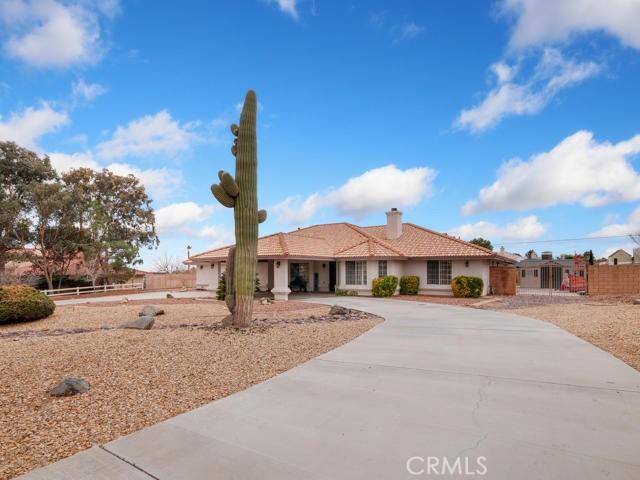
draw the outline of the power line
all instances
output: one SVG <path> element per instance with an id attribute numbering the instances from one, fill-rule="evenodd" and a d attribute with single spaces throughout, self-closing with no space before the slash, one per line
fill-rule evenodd
<path id="1" fill-rule="evenodd" d="M 617 235 L 603 236 L 581 237 L 564 239 L 548 240 L 535 240 L 523 241 L 501 242 L 495 242 L 503 245 L 529 244 L 536 243 L 554 243 L 567 242 L 589 240 L 609 239 L 616 238 L 627 238 L 632 236 L 628 234 L 626 235 Z"/>

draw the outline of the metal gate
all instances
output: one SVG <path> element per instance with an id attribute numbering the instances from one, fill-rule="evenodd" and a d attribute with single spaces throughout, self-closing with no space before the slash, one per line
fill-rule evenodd
<path id="1" fill-rule="evenodd" d="M 586 294 L 587 288 L 587 273 L 586 264 L 581 257 L 577 257 L 570 263 L 566 262 L 562 263 L 552 260 L 542 263 L 534 268 L 529 267 L 534 273 L 536 278 L 539 278 L 539 286 L 532 288 L 518 288 L 518 295 L 538 295 L 561 296 L 577 296 Z"/>

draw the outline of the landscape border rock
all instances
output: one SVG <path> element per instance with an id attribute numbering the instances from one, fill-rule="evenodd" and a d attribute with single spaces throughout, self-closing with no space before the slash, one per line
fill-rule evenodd
<path id="1" fill-rule="evenodd" d="M 141 310 L 138 315 L 141 317 L 144 316 L 153 316 L 162 315 L 165 313 L 164 309 L 158 306 L 154 305 L 145 305 Z"/>
<path id="2" fill-rule="evenodd" d="M 124 323 L 121 327 L 128 329 L 149 330 L 153 327 L 155 320 L 155 316 L 141 316 L 134 320 Z"/>
<path id="3" fill-rule="evenodd" d="M 69 396 L 84 393 L 89 390 L 90 384 L 85 380 L 81 378 L 77 377 L 66 377 L 55 386 L 49 390 L 49 394 L 56 397 Z"/>

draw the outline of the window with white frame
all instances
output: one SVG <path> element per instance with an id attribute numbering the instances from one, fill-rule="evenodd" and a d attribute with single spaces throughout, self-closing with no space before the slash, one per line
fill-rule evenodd
<path id="1" fill-rule="evenodd" d="M 381 260 L 379 261 L 378 262 L 378 276 L 380 277 L 387 276 L 387 261 L 385 260 Z"/>
<path id="2" fill-rule="evenodd" d="M 427 284 L 436 285 L 449 285 L 451 282 L 451 274 L 452 272 L 451 261 L 447 260 L 438 260 L 434 261 L 427 261 Z"/>
<path id="3" fill-rule="evenodd" d="M 366 261 L 346 261 L 345 263 L 345 267 L 346 285 L 367 285 L 367 276 Z"/>

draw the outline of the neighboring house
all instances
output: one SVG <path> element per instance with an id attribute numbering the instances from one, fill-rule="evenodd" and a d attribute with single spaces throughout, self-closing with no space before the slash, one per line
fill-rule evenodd
<path id="1" fill-rule="evenodd" d="M 24 278 L 34 278 L 37 282 L 38 275 L 34 274 L 33 270 L 33 266 L 31 262 L 27 260 L 12 261 L 7 262 L 5 266 L 5 270 L 10 272 L 14 275 Z M 88 271 L 84 263 L 84 256 L 79 252 L 70 262 L 67 270 L 66 275 L 73 277 L 84 277 L 88 276 Z M 21 250 L 13 251 L 17 254 L 25 254 L 40 255 L 40 253 L 34 249 L 28 247 Z"/>
<path id="2" fill-rule="evenodd" d="M 461 240 L 455 237 L 440 233 L 409 223 L 402 223 L 402 213 L 393 209 L 387 213 L 387 225 L 362 227 L 347 223 L 322 224 L 299 229 L 288 233 L 277 233 L 259 238 L 257 271 L 261 288 L 272 292 L 277 299 L 286 300 L 291 290 L 295 290 L 305 283 L 307 291 L 330 292 L 339 289 L 356 291 L 361 295 L 371 295 L 373 278 L 385 275 L 415 275 L 420 277 L 420 293 L 427 294 L 451 295 L 451 279 L 458 275 L 478 276 L 484 280 L 484 295 L 489 288 L 489 267 L 493 264 L 511 264 L 513 261 L 489 250 Z M 225 271 L 229 246 L 190 256 L 184 263 L 197 266 L 197 285 L 210 289 L 217 288 L 219 275 Z"/>
<path id="3" fill-rule="evenodd" d="M 558 290 L 583 290 L 585 284 L 583 279 L 586 277 L 586 262 L 580 257 L 572 259 L 554 259 L 551 252 L 542 252 L 541 258 L 533 259 L 525 259 L 518 262 L 516 266 L 518 271 L 518 281 L 520 288 L 546 289 L 551 288 Z"/>
<path id="4" fill-rule="evenodd" d="M 509 252 L 505 250 L 504 246 L 501 246 L 499 253 L 499 255 L 503 257 L 508 258 L 516 262 L 518 262 L 524 259 L 524 257 L 518 253 L 513 252 Z"/>
<path id="5" fill-rule="evenodd" d="M 626 264 L 634 262 L 634 257 L 622 249 L 618 249 L 610 255 L 607 259 L 607 263 L 610 265 Z"/>

